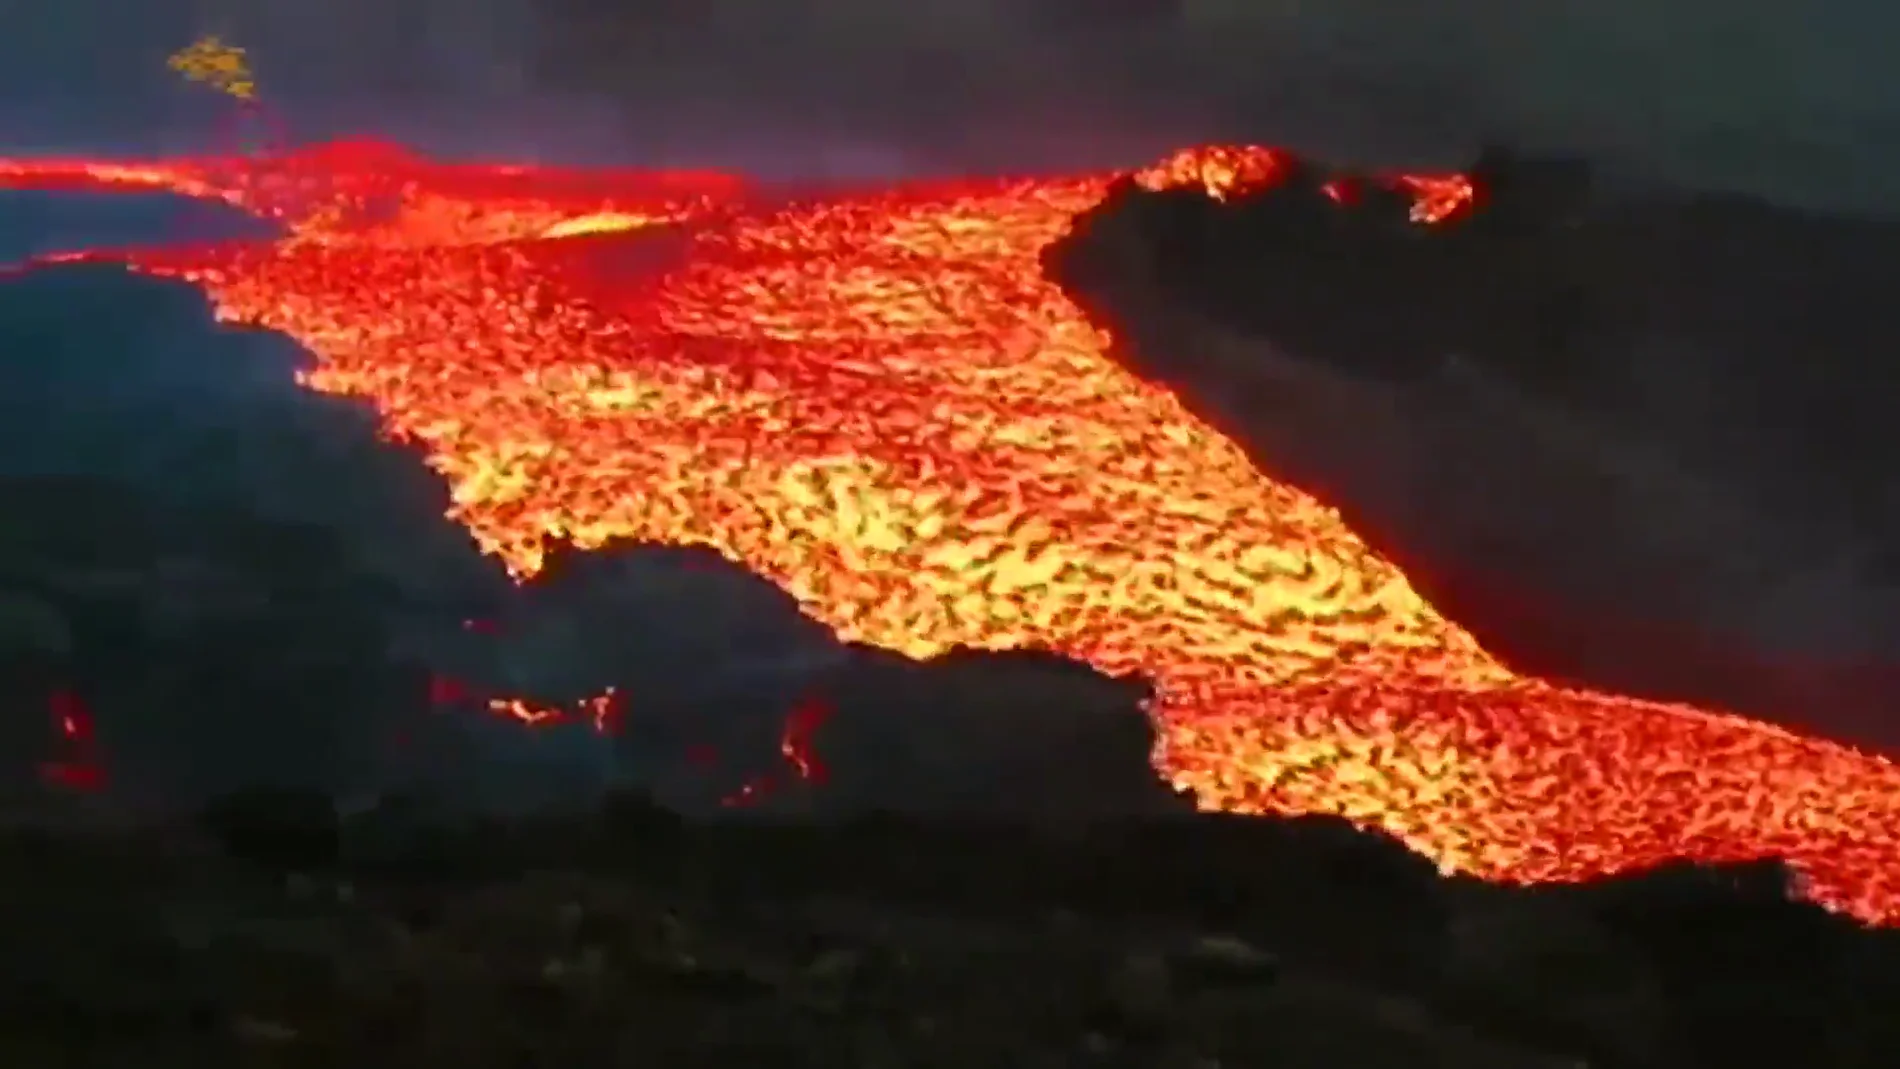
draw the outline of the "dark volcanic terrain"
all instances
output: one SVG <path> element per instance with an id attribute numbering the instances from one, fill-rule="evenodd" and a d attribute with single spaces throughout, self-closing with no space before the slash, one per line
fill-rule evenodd
<path id="1" fill-rule="evenodd" d="M 1243 445 L 1261 468 L 1334 504 L 1438 606 L 1519 669 L 1622 691 L 1722 707 L 1882 750 L 1900 746 L 1900 615 L 1894 421 L 1900 310 L 1885 291 L 1900 266 L 1900 225 L 1814 215 L 1743 198 L 1601 190 L 1586 165 L 1489 153 L 1471 170 L 1475 195 L 1469 207 L 1434 225 L 1410 220 L 1411 196 L 1382 181 L 1284 157 L 1277 182 L 1221 199 L 1191 187 L 1151 193 L 1128 182 L 1046 254 L 1052 276 L 1121 342 L 1119 357 Z"/>
<path id="2" fill-rule="evenodd" d="M 1785 898 L 1785 872 L 1775 865 L 1675 869 L 1578 888 L 1518 890 L 1445 880 L 1394 843 L 1329 820 L 1172 819 L 1033 832 L 999 825 L 866 820 L 831 826 L 725 823 L 689 828 L 630 797 L 611 799 L 597 814 L 429 824 L 393 805 L 334 822 L 324 801 L 290 792 L 253 792 L 224 800 L 198 823 L 162 829 L 11 830 L 0 841 L 0 948 L 9 964 L 0 1005 L 0 1052 L 23 1064 L 337 1066 L 1237 1066 L 1492 1067 L 1808 1065 L 1889 1066 L 1900 1043 L 1889 1009 L 1900 990 L 1900 941 Z"/>

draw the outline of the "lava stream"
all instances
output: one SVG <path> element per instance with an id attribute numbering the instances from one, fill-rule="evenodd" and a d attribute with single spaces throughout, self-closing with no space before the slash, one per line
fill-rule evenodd
<path id="1" fill-rule="evenodd" d="M 924 656 L 955 646 L 1049 645 L 1111 670 L 1146 669 L 1163 683 L 1161 767 L 1219 809 L 1336 812 L 1388 828 L 1450 867 L 1504 880 L 1574 879 L 1680 856 L 1727 859 L 1782 853 L 1798 863 L 1815 898 L 1873 920 L 1900 921 L 1900 768 L 1870 756 L 1723 715 L 1561 688 L 1511 674 L 1438 613 L 1320 502 L 1259 475 L 1236 447 L 1105 356 L 1106 339 L 1038 272 L 1037 254 L 1113 177 L 942 182 L 847 197 L 773 201 L 727 177 L 437 165 L 379 146 L 354 143 L 277 161 L 0 161 L 0 185 L 171 190 L 239 205 L 283 224 L 281 240 L 96 254 L 204 287 L 221 319 L 279 329 L 318 355 L 309 386 L 372 398 L 393 435 L 419 442 L 454 490 L 454 517 L 519 574 L 534 571 L 549 538 L 595 545 L 613 536 L 710 546 L 780 584 L 841 635 Z M 1272 166 L 1267 153 L 1187 152 L 1144 176 L 1149 182 L 1245 180 Z M 635 272 L 602 268 L 661 227 L 683 240 L 684 254 Z M 1424 219 L 1458 209 L 1457 180 L 1408 179 Z"/>

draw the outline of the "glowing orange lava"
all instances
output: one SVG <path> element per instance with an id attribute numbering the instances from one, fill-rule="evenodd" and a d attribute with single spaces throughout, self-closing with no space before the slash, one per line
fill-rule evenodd
<path id="1" fill-rule="evenodd" d="M 1146 669 L 1162 680 L 1163 768 L 1221 809 L 1337 812 L 1388 828 L 1449 866 L 1500 879 L 1573 879 L 1675 857 L 1791 856 L 1820 900 L 1871 919 L 1900 920 L 1900 767 L 1724 715 L 1571 690 L 1512 675 L 1428 605 L 1323 504 L 1257 473 L 1237 448 L 1105 356 L 1106 341 L 1038 271 L 1037 254 L 1111 178 L 930 183 L 869 195 L 778 203 L 727 178 L 433 165 L 375 145 L 345 145 L 276 163 L 0 161 L 0 184 L 165 189 L 227 201 L 283 221 L 281 241 L 98 255 L 203 286 L 223 319 L 280 329 L 318 354 L 311 387 L 373 398 L 393 434 L 420 442 L 454 490 L 454 516 L 520 574 L 536 569 L 549 538 L 596 544 L 612 536 L 709 545 L 780 584 L 841 635 L 920 655 L 956 646 L 1051 645 L 1111 670 Z M 1272 163 L 1259 152 L 1184 153 L 1143 178 L 1244 184 Z M 1424 219 L 1454 211 L 1468 193 L 1457 179 L 1411 180 Z M 685 251 L 635 271 L 603 267 L 645 246 L 660 225 Z"/>

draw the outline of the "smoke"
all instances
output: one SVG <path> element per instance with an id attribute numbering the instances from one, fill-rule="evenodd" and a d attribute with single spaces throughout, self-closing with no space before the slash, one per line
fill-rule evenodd
<path id="1" fill-rule="evenodd" d="M 163 67 L 166 54 L 201 33 L 218 32 L 252 49 L 265 92 L 302 137 L 386 133 L 439 152 L 657 164 L 711 163 L 785 175 L 1058 168 L 1127 162 L 1196 140 L 1233 139 L 1289 144 L 1336 159 L 1397 164 L 1460 164 L 1482 137 L 1515 138 L 1536 149 L 1585 153 L 1639 179 L 1731 188 L 1850 210 L 1895 210 L 1900 196 L 1887 178 L 1900 144 L 1900 75 L 1885 58 L 1900 12 L 1865 0 L 1827 0 L 1796 6 L 1694 0 L 1519 3 L 1468 0 L 1426 5 L 1357 0 L 916 0 L 905 5 L 855 0 L 610 3 L 606 0 L 417 0 L 413 2 L 153 0 L 130 8 L 110 0 L 30 5 L 12 0 L 0 63 L 0 141 L 16 147 L 73 144 L 199 149 L 220 138 L 216 95 L 183 85 Z"/>
<path id="2" fill-rule="evenodd" d="M 267 333 L 223 331 L 214 327 L 202 296 L 187 287 L 142 281 L 108 267 L 76 267 L 30 273 L 0 291 L 0 476 L 95 476 L 133 486 L 162 488 L 168 500 L 192 508 L 245 510 L 276 521 L 309 524 L 341 532 L 357 557 L 389 581 L 441 589 L 478 589 L 501 580 L 468 537 L 444 520 L 446 489 L 410 452 L 384 444 L 368 406 L 309 393 L 294 381 L 309 357 L 287 340 Z M 62 235 L 23 241 L 14 227 L 2 246 L 65 244 Z"/>
<path id="3" fill-rule="evenodd" d="M 447 492 L 411 452 L 380 442 L 372 414 L 360 405 L 308 393 L 293 378 L 306 356 L 280 336 L 216 329 L 202 296 L 187 287 L 139 279 L 113 267 L 68 267 L 31 272 L 0 287 L 0 469 L 11 511 L 3 525 L 12 539 L 52 531 L 54 558 L 91 569 L 89 556 L 64 553 L 58 540 L 98 540 L 98 576 L 137 576 L 143 592 L 66 606 L 87 637 L 78 661 L 100 676 L 98 731 L 117 781 L 173 800 L 257 777 L 354 785 L 374 773 L 372 760 L 390 732 L 378 720 L 402 699 L 381 682 L 341 679 L 287 697 L 299 684 L 272 681 L 265 657 L 319 635 L 336 646 L 319 654 L 361 667 L 380 658 L 382 636 L 350 622 L 388 601 L 389 610 L 476 597 L 505 586 L 505 579 L 442 514 Z M 73 235 L 19 224 L 7 199 L 0 204 L 0 246 L 58 246 Z M 225 650 L 229 663 L 161 663 L 174 634 L 194 653 Z M 133 212 L 123 219 L 134 230 L 166 230 L 171 219 Z M 302 567 L 322 590 L 288 590 L 277 581 Z M 16 560 L 14 578 L 40 583 L 34 564 Z M 134 604 L 162 614 L 144 619 Z M 8 717 L 31 715 L 9 704 Z M 44 223 L 46 211 L 21 214 Z"/>

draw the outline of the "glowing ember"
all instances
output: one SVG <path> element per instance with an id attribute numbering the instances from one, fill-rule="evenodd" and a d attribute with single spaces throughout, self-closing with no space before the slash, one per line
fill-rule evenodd
<path id="1" fill-rule="evenodd" d="M 167 66 L 189 81 L 202 84 L 239 101 L 251 101 L 257 98 L 257 84 L 246 50 L 226 42 L 217 35 L 202 37 L 169 57 Z"/>
<path id="2" fill-rule="evenodd" d="M 70 691 L 58 690 L 49 695 L 47 712 L 55 728 L 59 758 L 41 764 L 40 775 L 47 782 L 67 789 L 88 792 L 105 787 L 105 772 L 98 759 L 91 715 L 84 703 Z"/>
<path id="3" fill-rule="evenodd" d="M 1727 717 L 1550 686 L 1511 675 L 1429 606 L 1325 506 L 1254 471 L 1238 449 L 1104 356 L 1105 340 L 1038 272 L 1037 251 L 1102 194 L 1109 178 L 942 183 L 853 198 L 771 205 L 724 178 L 433 165 L 379 146 L 348 145 L 273 163 L 0 162 L 4 184 L 166 188 L 235 203 L 285 222 L 282 241 L 102 255 L 205 287 L 222 319 L 267 325 L 300 340 L 321 359 L 310 386 L 373 398 L 393 434 L 420 442 L 454 490 L 454 516 L 520 574 L 537 568 L 548 538 L 596 544 L 612 536 L 709 545 L 780 584 L 842 636 L 921 655 L 954 647 L 1054 646 L 1111 670 L 1146 669 L 1162 680 L 1163 768 L 1221 809 L 1339 812 L 1390 829 L 1451 867 L 1507 879 L 1577 878 L 1672 857 L 1792 856 L 1819 899 L 1869 918 L 1900 919 L 1900 769 L 1874 758 Z M 1183 154 L 1142 178 L 1228 186 L 1272 173 L 1270 154 L 1230 150 Z M 687 254 L 630 277 L 601 269 L 603 248 L 635 248 L 652 219 L 686 226 Z M 1453 211 L 1469 191 L 1452 178 L 1399 180 L 1417 193 L 1421 219 Z"/>

